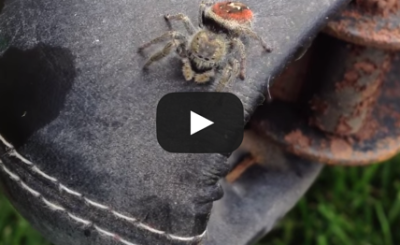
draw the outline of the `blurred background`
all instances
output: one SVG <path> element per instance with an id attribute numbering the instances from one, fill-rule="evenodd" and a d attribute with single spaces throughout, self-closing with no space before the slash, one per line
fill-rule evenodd
<path id="1" fill-rule="evenodd" d="M 400 155 L 382 164 L 373 165 L 366 167 L 333 167 L 327 166 L 309 191 L 286 217 L 277 224 L 276 228 L 256 245 L 348 245 L 400 245 Z M 4 195 L 0 191 L 0 245 L 51 245 L 24 220 L 13 208 Z"/>

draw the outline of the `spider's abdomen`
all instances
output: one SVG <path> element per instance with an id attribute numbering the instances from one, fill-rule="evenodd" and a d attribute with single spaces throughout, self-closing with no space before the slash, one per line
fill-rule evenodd
<path id="1" fill-rule="evenodd" d="M 249 9 L 249 7 L 242 3 L 238 2 L 224 1 L 226 2 L 220 2 L 216 3 L 212 6 L 212 10 L 215 14 L 223 19 L 228 20 L 235 21 L 239 23 L 240 24 L 244 24 L 252 22 L 253 18 L 253 14 L 252 10 Z"/>

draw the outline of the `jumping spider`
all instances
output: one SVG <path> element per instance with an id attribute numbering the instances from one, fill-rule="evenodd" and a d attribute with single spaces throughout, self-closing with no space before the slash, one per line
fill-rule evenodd
<path id="1" fill-rule="evenodd" d="M 254 20 L 254 15 L 252 10 L 246 5 L 240 2 L 235 2 L 229 1 L 219 2 L 215 3 L 214 1 L 202 1 L 200 5 L 199 14 L 199 21 L 200 27 L 207 26 L 205 27 L 212 30 L 215 32 L 222 32 L 232 37 L 242 37 L 247 36 L 256 39 L 261 45 L 266 52 L 271 52 L 272 50 L 257 33 L 253 31 L 252 27 Z"/>
<path id="2" fill-rule="evenodd" d="M 219 73 L 221 77 L 219 83 L 224 85 L 228 83 L 239 76 L 243 80 L 245 77 L 245 65 L 246 59 L 245 46 L 241 39 L 244 36 L 249 36 L 258 40 L 266 51 L 270 51 L 260 36 L 255 33 L 251 28 L 253 17 L 252 11 L 245 5 L 239 2 L 220 2 L 215 4 L 202 2 L 200 6 L 199 21 L 199 27 L 197 28 L 193 25 L 189 17 L 183 14 L 169 15 L 164 16 L 167 21 L 174 20 L 182 21 L 188 34 L 184 34 L 176 31 L 169 31 L 143 45 L 139 49 L 140 52 L 154 44 L 169 40 L 162 50 L 157 51 L 148 59 L 143 68 L 146 69 L 153 63 L 160 60 L 175 51 L 181 59 L 183 63 L 182 69 L 184 77 L 187 81 L 193 80 L 197 83 L 205 83 L 209 81 Z M 239 62 L 236 55 L 239 55 Z"/>

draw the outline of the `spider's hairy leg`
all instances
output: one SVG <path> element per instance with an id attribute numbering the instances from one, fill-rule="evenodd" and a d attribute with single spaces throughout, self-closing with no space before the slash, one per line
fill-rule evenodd
<path id="1" fill-rule="evenodd" d="M 221 74 L 221 78 L 219 80 L 217 87 L 215 91 L 218 92 L 222 91 L 227 85 L 239 75 L 240 71 L 240 66 L 239 62 L 235 59 L 234 58 L 230 58 L 228 62 L 225 65 L 223 69 Z"/>
<path id="2" fill-rule="evenodd" d="M 200 7 L 204 7 L 202 8 L 208 7 L 213 5 L 218 1 L 214 0 L 202 0 L 200 4 Z"/>
<path id="3" fill-rule="evenodd" d="M 211 78 L 215 76 L 215 71 L 212 69 L 210 70 L 200 74 L 196 74 L 195 77 L 194 81 L 199 84 L 205 83 L 209 81 L 210 81 Z"/>
<path id="4" fill-rule="evenodd" d="M 198 16 L 198 24 L 200 28 L 204 28 L 203 20 L 203 16 L 206 9 L 206 5 L 202 2 L 204 2 L 203 0 L 200 4 Z"/>
<path id="5" fill-rule="evenodd" d="M 139 47 L 138 50 L 139 53 L 142 53 L 143 50 L 155 44 L 165 41 L 169 39 L 175 39 L 182 40 L 186 39 L 185 35 L 181 34 L 180 32 L 174 31 L 169 31 L 167 32 L 166 32 L 160 36 L 155 38 Z"/>
<path id="6" fill-rule="evenodd" d="M 240 58 L 240 72 L 239 77 L 243 80 L 245 79 L 245 75 L 246 57 L 246 53 L 245 46 L 241 40 L 239 39 L 241 38 L 234 38 L 232 41 L 232 48 L 235 49 L 239 52 Z"/>
<path id="7" fill-rule="evenodd" d="M 165 21 L 176 20 L 182 21 L 187 31 L 190 35 L 193 35 L 196 31 L 196 30 L 193 24 L 188 16 L 184 14 L 180 13 L 175 15 L 170 15 L 168 14 L 163 17 L 167 20 Z"/>
<path id="8" fill-rule="evenodd" d="M 214 1 L 208 1 L 205 0 L 201 1 L 199 9 L 198 20 L 199 27 L 202 28 L 204 27 L 203 21 L 203 17 L 204 13 L 206 10 L 206 8 L 214 4 L 216 2 Z"/>
<path id="9" fill-rule="evenodd" d="M 184 58 L 182 59 L 183 65 L 182 69 L 183 75 L 186 81 L 189 81 L 193 79 L 195 73 L 192 68 L 190 62 L 188 58 Z"/>
<path id="10" fill-rule="evenodd" d="M 144 71 L 145 70 L 153 63 L 160 60 L 168 55 L 178 46 L 183 42 L 181 41 L 180 41 L 176 39 L 176 40 L 169 41 L 164 47 L 163 49 L 153 54 L 147 61 L 143 67 Z"/>
<path id="11" fill-rule="evenodd" d="M 202 6 L 206 7 L 214 5 L 216 2 L 216 0 L 203 0 L 200 2 L 200 6 Z"/>
<path id="12" fill-rule="evenodd" d="M 233 78 L 235 78 L 239 76 L 240 72 L 240 66 L 238 60 L 234 58 L 230 58 L 228 62 L 229 62 L 229 63 L 232 68 L 232 72 Z"/>
<path id="13" fill-rule="evenodd" d="M 271 52 L 272 50 L 272 48 L 267 45 L 260 35 L 256 33 L 256 32 L 249 28 L 241 28 L 241 31 L 256 40 L 257 40 L 266 52 Z"/>

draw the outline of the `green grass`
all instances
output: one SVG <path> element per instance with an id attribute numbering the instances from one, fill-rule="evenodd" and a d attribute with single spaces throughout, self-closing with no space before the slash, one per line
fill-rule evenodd
<path id="1" fill-rule="evenodd" d="M 290 245 L 295 244 L 312 245 L 400 245 L 400 158 L 399 156 L 386 163 L 362 168 L 358 167 L 326 167 L 322 174 L 307 194 L 279 225 L 258 245 Z"/>
<path id="2" fill-rule="evenodd" d="M 266 238 L 256 245 L 372 245 L 400 245 L 400 156 L 386 163 L 362 168 L 336 167 L 326 167 L 322 174 L 307 194 L 298 204 Z M 18 215 L 4 197 L 0 195 L 0 245 L 48 245 L 42 237 L 30 227 L 28 223 Z"/>
<path id="3" fill-rule="evenodd" d="M 0 245 L 50 245 L 38 232 L 31 228 L 28 222 L 19 215 L 14 209 L 4 196 L 0 193 Z"/>

